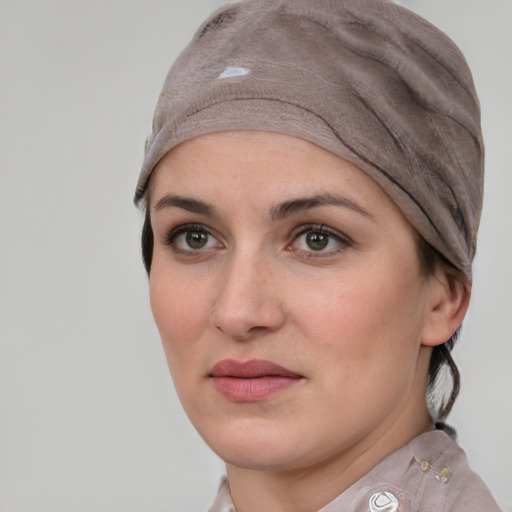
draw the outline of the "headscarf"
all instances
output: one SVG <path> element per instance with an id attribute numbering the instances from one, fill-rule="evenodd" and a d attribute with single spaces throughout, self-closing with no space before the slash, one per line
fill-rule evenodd
<path id="1" fill-rule="evenodd" d="M 460 50 L 447 36 L 427 21 L 403 7 L 386 0 L 247 0 L 226 5 L 211 16 L 199 29 L 191 42 L 175 62 L 166 79 L 155 111 L 152 134 L 147 143 L 146 152 L 135 195 L 136 204 L 143 197 L 151 172 L 168 151 L 182 142 L 206 133 L 230 130 L 263 130 L 295 136 L 313 143 L 357 165 L 384 189 L 420 235 L 471 281 L 471 264 L 476 250 L 476 236 L 482 207 L 484 150 L 480 124 L 479 104 L 470 70 Z"/>

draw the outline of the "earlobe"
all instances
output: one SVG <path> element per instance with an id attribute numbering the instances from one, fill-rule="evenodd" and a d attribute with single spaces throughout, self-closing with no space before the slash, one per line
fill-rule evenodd
<path id="1" fill-rule="evenodd" d="M 453 334 L 460 325 L 468 309 L 471 292 L 470 286 L 464 278 L 454 270 L 445 268 L 439 268 L 435 275 L 431 277 L 431 281 L 428 300 L 426 314 L 422 335 L 422 344 L 428 346 L 436 346 L 448 341 Z"/>

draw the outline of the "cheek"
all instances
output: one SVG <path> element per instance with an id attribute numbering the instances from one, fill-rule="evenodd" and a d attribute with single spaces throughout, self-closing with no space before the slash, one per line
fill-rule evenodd
<path id="1" fill-rule="evenodd" d="M 381 368 L 383 373 L 401 359 L 416 352 L 419 344 L 421 333 L 423 305 L 422 293 L 415 273 L 406 269 L 399 269 L 391 273 L 388 267 L 381 271 L 361 271 L 346 273 L 337 279 L 320 283 L 315 293 L 310 293 L 308 297 L 297 302 L 296 317 L 309 337 L 317 340 L 317 350 L 333 365 L 338 364 L 354 375 L 358 375 L 370 364 L 378 374 Z M 293 295 L 297 297 L 305 296 L 295 289 Z M 348 367 L 347 360 L 354 364 Z"/>
<path id="2" fill-rule="evenodd" d="M 421 322 L 415 286 L 395 286 L 399 281 L 382 278 L 378 287 L 375 279 L 366 279 L 361 274 L 349 285 L 346 279 L 344 286 L 331 289 L 328 300 L 321 293 L 311 298 L 308 321 L 301 322 L 303 332 L 307 329 L 307 337 L 316 341 L 311 351 L 315 361 L 314 374 L 321 384 L 325 410 L 338 411 L 331 414 L 336 417 L 331 421 L 347 426 L 346 432 L 360 432 L 367 425 L 373 425 L 406 399 L 405 391 L 411 389 L 416 377 L 420 344 Z M 305 309 L 296 315 L 303 318 L 308 314 Z"/>
<path id="3" fill-rule="evenodd" d="M 178 358 L 185 357 L 193 351 L 193 347 L 200 339 L 208 323 L 209 313 L 208 301 L 204 292 L 204 288 L 198 283 L 183 280 L 177 272 L 163 271 L 155 264 L 150 275 L 150 299 L 153 315 L 162 340 L 168 361 L 170 366 Z"/>

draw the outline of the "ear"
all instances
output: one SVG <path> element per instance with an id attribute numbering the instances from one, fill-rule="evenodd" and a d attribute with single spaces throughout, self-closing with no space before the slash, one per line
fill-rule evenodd
<path id="1" fill-rule="evenodd" d="M 455 270 L 447 267 L 439 266 L 435 273 L 430 279 L 425 320 L 422 333 L 422 344 L 428 346 L 436 346 L 448 341 L 453 334 L 460 325 L 467 311 L 471 293 L 471 289 L 465 278 Z"/>

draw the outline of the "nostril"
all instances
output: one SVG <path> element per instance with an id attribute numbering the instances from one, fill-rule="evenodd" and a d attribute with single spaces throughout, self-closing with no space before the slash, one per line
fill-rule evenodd
<path id="1" fill-rule="evenodd" d="M 224 308 L 216 308 L 212 310 L 210 317 L 210 325 L 218 332 L 234 340 L 242 341 L 254 337 L 260 336 L 268 332 L 272 332 L 279 328 L 282 323 L 282 315 L 280 311 L 269 311 L 274 307 L 267 303 L 264 307 L 244 308 L 233 308 L 228 310 Z"/>
<path id="2" fill-rule="evenodd" d="M 284 316 L 279 288 L 274 280 L 269 279 L 269 261 L 259 253 L 250 254 L 246 251 L 238 253 L 238 257 L 231 259 L 224 269 L 225 273 L 219 276 L 219 283 L 216 296 L 212 304 L 209 319 L 211 327 L 220 333 L 235 340 L 242 340 L 274 331 L 279 328 L 283 321 Z"/>

